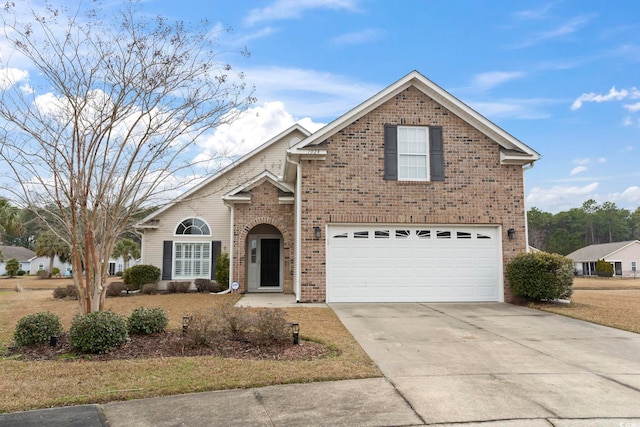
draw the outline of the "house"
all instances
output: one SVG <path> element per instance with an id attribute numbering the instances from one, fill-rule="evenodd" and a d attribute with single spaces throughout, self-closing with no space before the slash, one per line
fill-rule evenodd
<path id="1" fill-rule="evenodd" d="M 596 275 L 596 262 L 599 260 L 604 260 L 610 263 L 614 267 L 614 276 L 627 277 L 636 277 L 640 260 L 640 240 L 600 244 L 596 244 L 585 247 L 568 254 L 567 257 L 573 260 L 575 270 L 578 275 Z"/>
<path id="2" fill-rule="evenodd" d="M 504 277 L 505 264 L 527 249 L 524 192 L 524 171 L 540 158 L 538 153 L 420 74 L 415 70 L 311 135 L 299 125 L 292 126 L 137 224 L 142 237 L 142 264 L 154 264 L 162 269 L 162 286 L 172 280 L 193 280 L 200 277 L 214 277 L 215 261 L 220 250 L 230 255 L 230 281 L 238 284 L 240 292 L 275 292 L 294 293 L 298 302 L 510 301 L 514 299 Z"/>
<path id="3" fill-rule="evenodd" d="M 4 275 L 7 274 L 5 267 L 7 260 L 14 258 L 18 260 L 20 264 L 20 270 L 27 272 L 30 272 L 31 259 L 35 257 L 35 252 L 29 249 L 22 247 L 16 246 L 0 245 L 0 253 L 2 253 L 2 260 L 0 263 L 0 275 Z"/>

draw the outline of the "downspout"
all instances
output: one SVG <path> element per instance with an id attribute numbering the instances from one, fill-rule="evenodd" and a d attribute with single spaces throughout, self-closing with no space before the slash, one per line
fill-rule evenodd
<path id="1" fill-rule="evenodd" d="M 231 284 L 233 281 L 233 275 L 234 271 L 233 266 L 235 261 L 234 244 L 234 210 L 235 205 L 232 203 L 227 205 L 230 210 L 230 235 L 229 254 L 230 258 L 229 263 L 229 267 L 228 290 L 231 290 Z"/>
<path id="2" fill-rule="evenodd" d="M 294 286 L 296 297 L 296 302 L 300 303 L 301 287 L 301 266 L 300 262 L 301 256 L 301 205 L 300 201 L 301 195 L 301 164 L 292 160 L 288 154 L 286 161 L 296 166 L 296 172 L 295 195 L 294 199 L 295 203 L 295 263 Z"/>

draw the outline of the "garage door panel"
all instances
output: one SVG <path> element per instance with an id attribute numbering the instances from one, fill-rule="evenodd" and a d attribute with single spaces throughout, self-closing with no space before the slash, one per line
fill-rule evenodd
<path id="1" fill-rule="evenodd" d="M 327 298 L 329 302 L 399 302 L 422 301 L 501 301 L 501 259 L 498 227 L 458 226 L 383 226 L 373 225 L 331 225 L 328 230 L 327 255 Z"/>

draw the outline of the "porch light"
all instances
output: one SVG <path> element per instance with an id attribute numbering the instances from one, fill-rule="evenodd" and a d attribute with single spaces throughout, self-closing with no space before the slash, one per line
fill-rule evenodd
<path id="1" fill-rule="evenodd" d="M 182 331 L 183 335 L 186 335 L 187 333 L 188 328 L 190 320 L 191 320 L 191 316 L 185 315 L 184 315 L 182 319 Z"/>
<path id="2" fill-rule="evenodd" d="M 299 343 L 299 324 L 297 323 L 292 323 L 291 326 L 292 330 L 293 342 L 294 345 L 298 345 Z"/>
<path id="3" fill-rule="evenodd" d="M 315 226 L 313 227 L 314 231 L 314 238 L 317 240 L 321 238 L 321 228 L 319 226 Z"/>
<path id="4" fill-rule="evenodd" d="M 507 230 L 507 232 L 509 240 L 511 240 L 515 239 L 516 231 L 515 229 L 511 228 Z"/>

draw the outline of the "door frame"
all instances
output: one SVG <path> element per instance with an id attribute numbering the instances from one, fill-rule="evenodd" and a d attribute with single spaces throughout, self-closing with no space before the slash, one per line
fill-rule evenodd
<path id="1" fill-rule="evenodd" d="M 245 257 L 247 285 L 246 289 L 247 293 L 282 293 L 284 290 L 284 240 L 282 234 L 248 234 L 246 244 Z M 260 281 L 261 244 L 260 243 L 262 239 L 277 239 L 279 242 L 279 286 L 260 287 Z M 255 242 L 255 248 L 251 245 Z M 254 256 L 253 249 L 255 249 L 255 259 Z"/>

